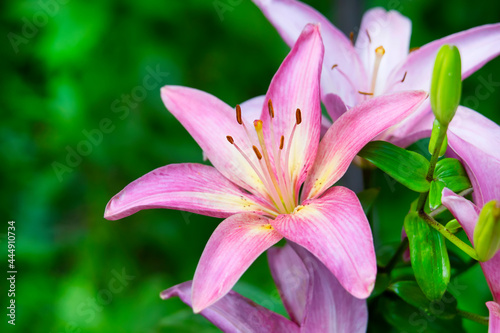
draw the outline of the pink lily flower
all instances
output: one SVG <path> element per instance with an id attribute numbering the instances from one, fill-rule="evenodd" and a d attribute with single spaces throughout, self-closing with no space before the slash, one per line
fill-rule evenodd
<path id="1" fill-rule="evenodd" d="M 284 317 L 271 311 L 232 291 L 215 303 L 199 313 L 205 317 L 224 332 L 257 332 L 261 333 L 282 332 L 296 332 L 309 333 L 326 332 L 351 333 L 366 332 L 368 317 L 366 301 L 355 298 L 344 289 L 330 271 L 316 258 L 303 248 L 292 243 L 286 245 L 282 248 L 272 248 L 268 250 L 268 259 L 272 274 L 290 319 Z M 191 296 L 192 282 L 188 281 L 170 288 L 161 293 L 161 298 L 166 299 L 176 296 L 191 307 Z"/>
<path id="2" fill-rule="evenodd" d="M 500 155 L 498 148 L 500 144 L 500 127 L 490 120 L 479 114 L 463 107 L 459 107 L 456 115 L 450 124 L 448 135 L 450 148 L 464 164 L 474 189 L 473 196 L 475 204 L 468 200 L 455 194 L 447 188 L 443 189 L 442 204 L 448 208 L 463 228 L 472 244 L 474 231 L 481 209 L 488 201 L 500 199 Z M 490 260 L 480 263 L 494 299 L 486 304 L 490 312 L 489 333 L 500 331 L 500 252 L 497 252 Z"/>
<path id="3" fill-rule="evenodd" d="M 272 80 L 263 105 L 252 100 L 234 109 L 213 96 L 194 89 L 176 86 L 162 87 L 162 98 L 167 108 L 182 124 L 199 144 L 214 167 L 197 164 L 175 164 L 159 168 L 131 183 L 109 201 L 104 217 L 111 220 L 121 219 L 142 209 L 157 208 L 179 209 L 210 216 L 226 218 L 216 229 L 208 241 L 194 275 L 192 291 L 192 304 L 194 312 L 199 312 L 223 297 L 258 256 L 284 237 L 303 246 L 322 261 L 348 291 L 358 298 L 367 298 L 373 289 L 376 273 L 376 263 L 371 230 L 357 197 L 351 190 L 338 186 L 330 188 L 345 172 L 358 151 L 368 142 L 383 131 L 411 114 L 426 98 L 426 92 L 402 92 L 374 99 L 359 105 L 337 120 L 320 141 L 321 114 L 319 88 L 324 49 L 318 26 L 308 24 Z"/>
<path id="4" fill-rule="evenodd" d="M 443 191 L 442 201 L 443 205 L 447 207 L 461 225 L 470 241 L 473 245 L 473 237 L 474 231 L 482 206 L 478 206 L 466 199 L 457 195 L 450 190 L 446 188 Z M 489 332 L 494 333 L 498 332 L 500 328 L 500 250 L 488 261 L 480 263 L 484 274 L 493 296 L 494 300 L 486 303 L 490 313 Z M 498 183 L 491 183 L 492 187 L 496 187 L 497 194 L 500 194 Z M 487 183 L 483 183 L 483 187 L 488 187 Z M 495 198 L 500 198 L 500 195 Z"/>
<path id="5" fill-rule="evenodd" d="M 435 58 L 438 50 L 444 44 L 456 45 L 461 53 L 463 80 L 500 53 L 500 24 L 485 25 L 454 34 L 432 42 L 421 47 L 417 50 L 410 52 L 411 21 L 397 12 L 376 8 L 367 11 L 363 17 L 356 41 L 347 37 L 316 10 L 296 0 L 252 0 L 276 28 L 286 43 L 290 46 L 294 44 L 302 29 L 307 23 L 320 23 L 325 47 L 325 60 L 322 68 L 321 87 L 321 98 L 329 114 L 334 121 L 349 108 L 375 96 L 403 90 L 429 90 Z M 401 146 L 405 146 L 417 140 L 414 130 L 423 117 L 431 115 L 430 103 L 426 102 L 412 116 L 384 133 L 378 139 L 389 141 Z"/>

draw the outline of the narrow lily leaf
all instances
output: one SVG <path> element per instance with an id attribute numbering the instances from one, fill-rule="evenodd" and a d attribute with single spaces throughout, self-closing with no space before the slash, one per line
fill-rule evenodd
<path id="1" fill-rule="evenodd" d="M 444 237 L 440 233 L 433 229 L 414 212 L 410 212 L 406 217 L 404 222 L 405 230 L 408 236 L 409 242 L 410 254 L 412 267 L 414 271 L 416 280 L 423 292 L 429 300 L 434 301 L 440 300 L 445 292 L 450 279 L 450 264 Z"/>
<path id="2" fill-rule="evenodd" d="M 398 298 L 392 298 L 382 297 L 377 307 L 379 308 L 385 320 L 398 330 L 396 332 L 418 333 L 424 332 L 428 333 L 431 332 L 435 333 L 448 332 L 461 333 L 465 332 L 462 326 L 462 319 L 458 316 L 456 316 L 452 319 L 444 319 L 438 318 L 434 315 L 429 315 L 424 311 L 420 311 L 416 307 L 412 306 Z"/>
<path id="3" fill-rule="evenodd" d="M 391 282 L 391 278 L 389 274 L 385 273 L 379 273 L 377 275 L 374 289 L 371 295 L 373 297 L 379 296 L 381 294 L 386 291 Z"/>
<path id="4" fill-rule="evenodd" d="M 437 180 L 433 180 L 430 185 L 429 196 L 429 206 L 431 210 L 434 210 L 441 205 L 441 201 L 442 191 L 445 187 L 445 183 L 441 181 Z"/>
<path id="5" fill-rule="evenodd" d="M 412 190 L 418 192 L 425 192 L 429 190 L 429 184 L 426 179 L 429 162 L 423 156 L 396 146 L 390 143 L 382 141 L 374 141 L 367 144 L 358 154 L 360 156 L 368 160 L 402 184 Z"/>
<path id="6" fill-rule="evenodd" d="M 447 291 L 443 297 L 445 301 L 441 302 L 438 304 L 429 300 L 422 291 L 415 281 L 398 281 L 387 288 L 392 291 L 407 303 L 424 311 L 429 315 L 444 319 L 451 319 L 455 317 L 457 313 L 457 300 L 449 293 Z"/>
<path id="7" fill-rule="evenodd" d="M 373 206 L 374 203 L 378 196 L 380 192 L 380 189 L 372 188 L 370 188 L 358 193 L 357 195 L 362 207 L 365 214 L 368 214 Z"/>
<path id="8" fill-rule="evenodd" d="M 444 186 L 455 192 L 458 192 L 466 189 L 472 187 L 471 183 L 463 166 L 457 159 L 451 158 L 446 158 L 441 160 L 436 164 L 436 168 L 434 174 L 434 179 L 441 181 L 446 185 Z"/>

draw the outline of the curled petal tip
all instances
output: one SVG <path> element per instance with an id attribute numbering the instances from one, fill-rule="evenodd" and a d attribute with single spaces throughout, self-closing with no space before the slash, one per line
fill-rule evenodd
<path id="1" fill-rule="evenodd" d="M 159 295 L 162 300 L 166 300 L 166 299 L 170 298 L 171 295 L 170 294 L 168 291 L 169 290 L 167 290 L 160 292 L 160 294 Z"/>

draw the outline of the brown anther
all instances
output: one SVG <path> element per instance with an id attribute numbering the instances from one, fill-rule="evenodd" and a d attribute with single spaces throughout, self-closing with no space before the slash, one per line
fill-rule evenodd
<path id="1" fill-rule="evenodd" d="M 284 136 L 282 135 L 280 139 L 280 142 L 279 149 L 282 150 L 284 146 Z"/>
<path id="2" fill-rule="evenodd" d="M 241 113 L 241 109 L 240 105 L 236 105 L 236 119 L 239 125 L 243 124 Z"/>
<path id="3" fill-rule="evenodd" d="M 375 51 L 377 55 L 381 55 L 381 56 L 385 54 L 385 48 L 384 50 L 383 46 L 380 46 L 376 48 Z"/>
<path id="4" fill-rule="evenodd" d="M 334 64 L 331 68 L 332 70 L 338 66 L 338 64 Z"/>
<path id="5" fill-rule="evenodd" d="M 302 121 L 301 114 L 301 110 L 298 108 L 297 107 L 296 114 L 296 124 L 299 125 Z"/>
<path id="6" fill-rule="evenodd" d="M 233 140 L 232 136 L 226 136 L 226 137 L 229 142 L 229 143 L 234 144 L 234 138 Z"/>
<path id="7" fill-rule="evenodd" d="M 268 108 L 270 117 L 273 118 L 274 118 L 274 110 L 271 99 L 269 99 L 268 104 Z"/>
<path id="8" fill-rule="evenodd" d="M 366 34 L 368 38 L 369 42 L 370 43 L 371 43 L 371 39 L 370 35 L 368 31 L 368 29 L 364 30 L 366 31 Z"/>
<path id="9" fill-rule="evenodd" d="M 373 93 L 367 92 L 358 91 L 358 93 L 364 95 L 373 96 Z"/>
<path id="10" fill-rule="evenodd" d="M 419 49 L 421 47 L 412 47 L 414 48 L 410 48 L 409 53 L 413 52 Z"/>
<path id="11" fill-rule="evenodd" d="M 258 159 L 261 160 L 262 158 L 262 156 L 260 152 L 256 146 L 254 145 L 253 144 L 253 149 Z"/>
<path id="12" fill-rule="evenodd" d="M 404 82 L 407 74 L 407 71 L 405 71 L 404 75 L 401 81 L 402 82 Z"/>
<path id="13" fill-rule="evenodd" d="M 352 44 L 353 46 L 354 44 L 354 33 L 352 30 L 349 35 L 349 38 Z"/>

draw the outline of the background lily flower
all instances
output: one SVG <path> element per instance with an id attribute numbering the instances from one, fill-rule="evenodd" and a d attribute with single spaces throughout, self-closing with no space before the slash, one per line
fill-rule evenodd
<path id="1" fill-rule="evenodd" d="M 370 226 L 355 193 L 344 187 L 330 187 L 344 174 L 352 160 L 362 147 L 380 133 L 412 113 L 426 98 L 426 92 L 402 92 L 378 98 L 362 103 L 338 119 L 319 143 L 321 115 L 319 83 L 324 50 L 318 26 L 308 24 L 272 80 L 263 105 L 259 109 L 260 117 L 251 124 L 248 120 L 255 116 L 254 109 L 245 115 L 243 108 L 237 106 L 236 111 L 215 97 L 191 88 L 168 86 L 162 88 L 162 98 L 169 111 L 180 121 L 202 148 L 214 167 L 196 164 L 169 165 L 155 170 L 133 182 L 111 199 L 106 208 L 105 217 L 112 220 L 122 218 L 142 209 L 155 208 L 180 209 L 207 215 L 226 218 L 216 229 L 210 238 L 201 257 L 193 280 L 192 305 L 195 312 L 199 312 L 224 296 L 259 255 L 284 237 L 301 245 L 319 258 L 349 292 L 359 298 L 367 298 L 373 289 L 376 273 L 376 263 Z"/>
<path id="2" fill-rule="evenodd" d="M 446 188 L 443 191 L 442 202 L 450 211 L 453 214 L 464 230 L 472 244 L 474 232 L 482 206 L 478 206 L 466 199 L 457 195 L 450 190 Z M 494 301 L 487 302 L 486 304 L 490 312 L 489 333 L 499 332 L 500 326 L 500 250 L 490 260 L 480 263 L 484 274 L 493 296 Z M 498 183 L 489 182 L 491 187 L 497 187 L 498 193 Z M 489 186 L 485 182 L 482 187 Z M 496 199 L 500 198 L 498 195 Z"/>
<path id="3" fill-rule="evenodd" d="M 500 24 L 485 25 L 454 34 L 432 42 L 410 52 L 409 47 L 411 32 L 411 21 L 397 12 L 376 8 L 367 11 L 363 17 L 356 42 L 346 36 L 316 10 L 298 1 L 292 0 L 253 0 L 278 31 L 286 43 L 290 46 L 294 44 L 302 29 L 307 23 L 320 23 L 325 47 L 325 58 L 322 70 L 321 87 L 321 97 L 329 114 L 334 121 L 349 108 L 372 97 L 396 91 L 419 89 L 429 90 L 435 57 L 440 47 L 444 44 L 457 45 L 462 59 L 462 78 L 464 79 L 500 53 Z M 400 145 L 408 144 L 408 137 L 424 116 L 431 114 L 430 104 L 426 102 L 421 108 L 405 121 L 386 132 L 379 138 Z"/>
<path id="4" fill-rule="evenodd" d="M 217 302 L 199 313 L 205 317 L 224 332 L 299 332 L 307 333 L 326 332 L 349 333 L 366 332 L 368 313 L 366 301 L 355 298 L 342 287 L 337 280 L 325 266 L 305 249 L 293 243 L 288 243 L 282 248 L 274 247 L 268 250 L 268 258 L 271 271 L 290 319 L 289 320 L 257 304 L 233 291 L 231 291 Z M 160 296 L 165 299 L 176 296 L 191 307 L 191 294 L 192 282 L 188 281 L 163 291 Z"/>

